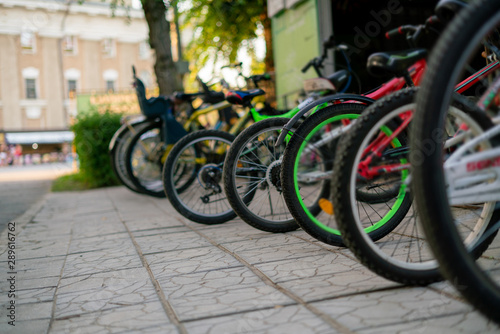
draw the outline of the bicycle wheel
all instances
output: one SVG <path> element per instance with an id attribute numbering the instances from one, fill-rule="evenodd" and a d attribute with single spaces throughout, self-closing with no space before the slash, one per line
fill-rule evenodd
<path id="1" fill-rule="evenodd" d="M 299 225 L 308 233 L 322 242 L 337 246 L 344 246 L 334 218 L 331 208 L 324 207 L 321 203 L 327 203 L 330 196 L 330 182 L 337 142 L 340 136 L 350 126 L 343 126 L 357 118 L 366 107 L 365 105 L 347 103 L 330 106 L 320 110 L 307 118 L 292 136 L 285 150 L 282 166 L 282 185 L 284 197 L 288 208 Z"/>
<path id="2" fill-rule="evenodd" d="M 162 198 L 166 196 L 163 189 L 163 185 L 161 177 L 162 167 L 162 158 L 165 153 L 166 147 L 162 140 L 162 122 L 155 122 L 146 126 L 136 133 L 131 139 L 126 151 L 125 160 L 127 174 L 130 180 L 139 191 L 150 196 Z"/>
<path id="3" fill-rule="evenodd" d="M 134 132 L 132 132 L 129 128 L 125 128 L 121 134 L 119 135 L 113 148 L 110 152 L 110 159 L 112 168 L 115 174 L 120 181 L 124 185 L 129 189 L 133 191 L 138 193 L 142 193 L 134 184 L 130 179 L 127 172 L 126 165 L 126 151 L 134 134 L 142 130 L 149 123 L 141 123 L 132 125 Z"/>
<path id="4" fill-rule="evenodd" d="M 255 228 L 269 232 L 286 232 L 295 230 L 299 227 L 291 215 L 282 196 L 281 177 L 281 163 L 285 145 L 275 148 L 275 143 L 280 132 L 289 119 L 276 117 L 257 122 L 238 135 L 232 144 L 224 163 L 224 190 L 231 206 L 238 216 L 244 221 Z"/>
<path id="5" fill-rule="evenodd" d="M 494 162 L 498 156 L 490 146 L 498 146 L 498 135 L 481 136 L 483 129 L 469 129 L 471 140 L 463 149 L 452 152 L 438 149 L 446 138 L 438 134 L 445 133 L 447 124 L 445 120 L 453 88 L 468 69 L 475 56 L 485 56 L 493 61 L 493 66 L 497 61 L 499 44 L 500 14 L 500 2 L 493 0 L 477 1 L 467 9 L 462 11 L 443 34 L 430 58 L 429 68 L 422 84 L 422 89 L 418 97 L 411 143 L 411 160 L 420 162 L 414 166 L 413 175 L 415 186 L 414 192 L 425 233 L 444 275 L 470 303 L 495 322 L 500 324 L 500 239 L 495 237 L 499 228 L 497 203 L 499 191 L 495 187 L 497 176 Z M 494 238 L 487 251 L 476 262 L 474 253 L 470 248 L 470 230 L 475 231 L 474 236 L 478 240 Z M 481 217 L 468 224 L 462 223 L 460 213 L 457 208 L 466 206 L 482 206 Z M 489 102 L 496 110 L 499 104 L 494 99 L 480 100 L 477 106 L 486 107 Z M 498 84 L 498 72 L 486 79 L 486 86 L 491 88 L 490 83 Z M 443 165 L 443 159 L 449 155 Z M 464 171 L 459 176 L 458 171 Z"/>
<path id="6" fill-rule="evenodd" d="M 223 163 L 230 145 L 236 137 L 228 133 L 215 130 L 203 130 L 189 134 L 176 143 L 170 152 L 163 168 L 163 185 L 169 201 L 176 210 L 185 217 L 193 221 L 204 224 L 218 224 L 223 223 L 236 217 L 223 191 L 222 178 Z"/>
<path id="7" fill-rule="evenodd" d="M 346 244 L 356 256 L 360 262 L 376 273 L 391 280 L 405 284 L 424 285 L 440 280 L 438 265 L 434 258 L 418 222 L 417 208 L 412 207 L 411 192 L 406 183 L 410 166 L 408 162 L 408 147 L 406 143 L 406 133 L 415 107 L 414 100 L 417 88 L 398 92 L 377 102 L 366 110 L 346 135 L 339 142 L 332 181 L 332 201 L 339 229 Z M 492 126 L 491 120 L 479 113 L 462 98 L 462 104 L 457 99 L 452 105 L 447 119 L 448 131 L 458 132 L 457 124 L 463 124 L 463 119 L 472 120 L 476 128 L 487 128 Z M 359 196 L 358 188 L 369 188 L 382 197 L 388 198 L 385 190 L 397 188 L 398 192 L 391 198 L 382 203 L 365 202 L 365 196 Z M 477 207 L 464 207 L 461 214 L 472 217 L 478 211 Z M 467 137 L 455 137 L 454 145 L 449 147 L 450 150 L 459 146 Z M 365 233 L 384 223 L 370 235 Z M 389 144 L 383 146 L 384 141 Z"/>

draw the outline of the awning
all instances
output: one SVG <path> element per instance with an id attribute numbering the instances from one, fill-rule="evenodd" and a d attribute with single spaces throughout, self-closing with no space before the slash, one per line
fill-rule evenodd
<path id="1" fill-rule="evenodd" d="M 55 144 L 67 142 L 71 142 L 74 137 L 74 133 L 71 131 L 47 131 L 45 132 L 9 132 L 5 133 L 6 141 L 10 144 L 23 144 L 30 145 L 34 143 L 43 144 Z"/>

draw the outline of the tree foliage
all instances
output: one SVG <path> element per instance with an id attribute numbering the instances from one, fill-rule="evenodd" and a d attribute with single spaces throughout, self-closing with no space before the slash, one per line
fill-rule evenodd
<path id="1" fill-rule="evenodd" d="M 198 70 L 206 64 L 209 60 L 215 63 L 219 61 L 223 63 L 234 62 L 240 49 L 244 47 L 254 62 L 256 58 L 255 51 L 255 38 L 264 37 L 266 44 L 265 66 L 267 71 L 274 71 L 274 65 L 272 53 L 271 30 L 271 21 L 267 15 L 267 0 L 141 0 L 142 6 L 149 29 L 149 42 L 156 55 L 156 60 L 154 68 L 161 95 L 167 95 L 176 90 L 182 90 L 182 81 L 174 62 L 172 58 L 170 32 L 170 25 L 165 16 L 167 9 L 178 5 L 185 16 L 186 25 L 194 27 L 194 36 L 185 53 L 187 59 L 195 60 Z M 125 0 L 101 0 L 105 2 L 109 2 L 113 11 L 119 6 L 125 7 Z"/>
<path id="2" fill-rule="evenodd" d="M 251 56 L 255 59 L 255 46 L 253 42 L 258 36 L 256 32 L 260 31 L 264 36 L 266 29 L 270 30 L 270 21 L 267 15 L 267 0 L 180 0 L 188 9 L 184 10 L 186 24 L 194 28 L 194 37 L 187 50 L 188 58 L 197 60 L 196 67 L 200 68 L 210 60 L 214 62 L 221 61 L 225 63 L 236 61 L 238 50 L 244 45 Z M 267 70 L 273 70 L 271 45 L 266 42 L 267 54 L 271 56 L 271 62 L 266 61 Z"/>

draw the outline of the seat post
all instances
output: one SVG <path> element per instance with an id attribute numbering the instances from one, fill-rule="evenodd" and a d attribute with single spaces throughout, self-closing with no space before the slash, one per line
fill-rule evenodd
<path id="1" fill-rule="evenodd" d="M 247 101 L 242 105 L 245 107 L 250 109 L 252 108 L 252 104 L 251 100 Z"/>
<path id="2" fill-rule="evenodd" d="M 402 75 L 405 80 L 405 81 L 409 87 L 413 87 L 415 86 L 413 80 L 412 80 L 410 75 L 408 71 L 404 71 L 403 75 Z"/>

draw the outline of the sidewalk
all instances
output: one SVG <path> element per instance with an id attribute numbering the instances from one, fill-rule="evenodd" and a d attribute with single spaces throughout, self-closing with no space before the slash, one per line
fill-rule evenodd
<path id="1" fill-rule="evenodd" d="M 281 333 L 498 333 L 500 329 L 464 303 L 446 282 L 424 287 L 404 287 L 376 276 L 356 262 L 348 250 L 328 246 L 314 240 L 302 231 L 283 234 L 272 234 L 259 231 L 238 220 L 220 225 L 207 226 L 190 222 L 178 214 L 165 199 L 161 200 L 135 194 L 122 186 L 78 193 L 49 193 L 45 199 L 16 221 L 16 254 L 14 274 L 9 274 L 7 259 L 7 231 L 0 236 L 0 333 Z M 15 289 L 15 328 L 8 324 L 9 291 Z M 14 275 L 16 281 L 7 281 Z"/>

